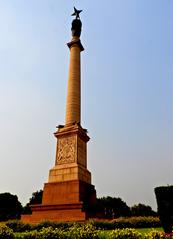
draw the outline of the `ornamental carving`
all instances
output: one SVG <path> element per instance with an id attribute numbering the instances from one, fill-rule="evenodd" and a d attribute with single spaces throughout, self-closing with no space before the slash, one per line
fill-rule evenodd
<path id="1" fill-rule="evenodd" d="M 59 164 L 70 163 L 75 162 L 76 150 L 75 151 L 76 145 L 76 141 L 75 137 L 70 137 L 66 138 L 62 138 L 58 140 L 58 146 L 57 159 L 57 163 Z"/>

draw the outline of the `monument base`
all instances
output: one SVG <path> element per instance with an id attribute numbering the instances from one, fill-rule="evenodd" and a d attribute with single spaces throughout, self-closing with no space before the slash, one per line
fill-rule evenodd
<path id="1" fill-rule="evenodd" d="M 32 215 L 22 215 L 21 219 L 23 222 L 36 223 L 43 221 L 67 222 L 74 221 L 83 221 L 88 219 L 94 216 L 94 212 L 93 209 L 96 202 L 96 192 L 94 186 L 85 182 L 79 180 L 70 181 L 53 183 L 46 183 L 44 186 L 42 204 L 32 205 L 31 207 Z"/>
<path id="2" fill-rule="evenodd" d="M 22 215 L 21 220 L 26 223 L 37 223 L 45 221 L 63 222 L 78 221 L 83 221 L 87 219 L 88 217 L 87 213 L 82 211 L 83 204 L 81 203 L 77 203 L 79 204 L 74 204 L 46 205 L 41 205 L 43 204 L 38 205 L 34 205 L 31 207 L 32 211 L 32 214 L 30 215 Z"/>

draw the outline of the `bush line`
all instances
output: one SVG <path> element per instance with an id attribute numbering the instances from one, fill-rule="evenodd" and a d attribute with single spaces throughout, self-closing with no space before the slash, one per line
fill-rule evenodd
<path id="1" fill-rule="evenodd" d="M 0 224 L 0 238 L 3 239 L 173 239 L 173 235 L 166 235 L 160 232 L 154 230 L 148 233 L 144 234 L 139 233 L 137 230 L 128 228 L 122 229 L 118 229 L 112 230 L 106 234 L 105 235 L 103 230 L 97 230 L 95 226 L 91 223 L 85 223 L 87 224 L 82 223 L 84 224 L 75 224 L 71 225 L 71 227 L 64 229 L 48 227 L 44 228 L 43 226 L 40 230 L 36 230 L 21 232 L 15 232 L 4 224 Z"/>

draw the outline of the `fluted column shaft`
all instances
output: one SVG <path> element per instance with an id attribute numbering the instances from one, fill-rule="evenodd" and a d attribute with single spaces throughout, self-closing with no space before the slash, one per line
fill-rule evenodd
<path id="1" fill-rule="evenodd" d="M 68 87 L 67 94 L 66 111 L 65 125 L 71 124 L 75 122 L 77 123 L 81 121 L 81 94 L 80 71 L 80 57 L 81 47 L 79 43 L 80 42 L 78 38 L 77 40 L 72 40 L 72 42 L 68 43 L 68 45 L 70 49 L 70 61 L 69 70 Z"/>

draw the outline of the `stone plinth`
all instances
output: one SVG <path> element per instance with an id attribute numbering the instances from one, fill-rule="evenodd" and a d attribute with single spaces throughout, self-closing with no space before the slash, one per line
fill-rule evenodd
<path id="1" fill-rule="evenodd" d="M 31 207 L 32 215 L 22 215 L 22 221 L 26 222 L 35 223 L 46 220 L 53 221 L 83 221 L 89 218 L 92 214 L 92 207 L 96 200 L 96 192 L 94 186 L 90 184 L 77 180 L 73 180 L 75 181 L 70 181 L 54 183 L 46 183 L 44 187 L 43 194 L 42 204 L 38 205 L 34 205 Z"/>
<path id="2" fill-rule="evenodd" d="M 36 205 L 31 206 L 32 215 L 22 215 L 22 221 L 26 222 L 35 223 L 46 220 L 55 221 L 83 221 L 89 218 L 92 214 L 92 207 L 96 202 L 96 192 L 94 187 L 91 183 L 91 173 L 87 169 L 87 154 L 87 143 L 89 138 L 85 130 L 78 124 L 75 124 L 63 127 L 60 127 L 55 134 L 55 136 L 57 139 L 57 147 L 55 165 L 49 172 L 48 184 L 46 182 L 44 186 L 43 193 L 42 204 Z"/>
<path id="3" fill-rule="evenodd" d="M 66 126 L 62 128 L 59 128 L 57 132 L 56 131 L 55 136 L 57 139 L 57 145 L 55 165 L 49 172 L 49 178 L 48 182 L 62 182 L 72 180 L 80 180 L 90 184 L 91 182 L 91 174 L 87 169 L 87 143 L 89 139 L 86 132 L 80 125 L 76 124 L 73 125 L 67 126 Z"/>
<path id="4" fill-rule="evenodd" d="M 44 221 L 66 222 L 73 221 L 83 221 L 87 219 L 87 217 L 86 213 L 82 211 L 82 203 L 77 203 L 79 204 L 70 204 L 62 205 L 64 204 L 58 205 L 38 205 L 32 206 L 32 215 L 22 215 L 22 216 L 21 220 L 25 222 L 26 223 L 36 223 Z"/>

